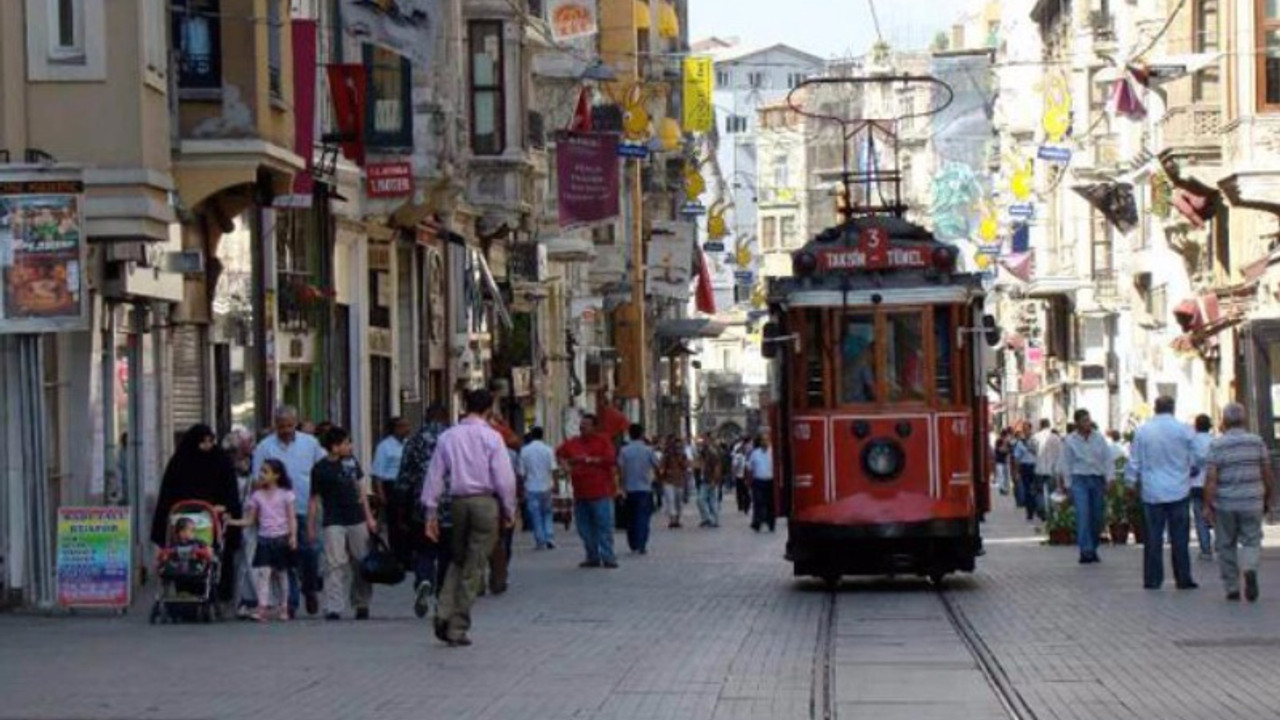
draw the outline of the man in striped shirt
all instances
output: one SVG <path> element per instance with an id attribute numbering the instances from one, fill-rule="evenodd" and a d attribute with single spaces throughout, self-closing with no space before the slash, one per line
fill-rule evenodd
<path id="1" fill-rule="evenodd" d="M 1243 405 L 1234 402 L 1223 409 L 1224 433 L 1211 444 L 1208 455 L 1204 494 L 1204 513 L 1207 521 L 1216 525 L 1216 536 L 1221 574 L 1229 601 L 1240 600 L 1240 577 L 1243 569 L 1245 598 L 1252 603 L 1259 595 L 1257 575 L 1259 565 L 1263 515 L 1271 507 L 1273 484 L 1268 449 L 1260 437 L 1245 430 L 1246 417 Z"/>

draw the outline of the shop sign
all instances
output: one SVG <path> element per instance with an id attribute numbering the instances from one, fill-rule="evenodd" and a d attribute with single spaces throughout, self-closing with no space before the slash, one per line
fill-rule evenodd
<path id="1" fill-rule="evenodd" d="M 131 598 L 131 510 L 126 507 L 64 507 L 57 510 L 57 588 L 59 604 L 64 607 L 91 607 L 128 608 Z"/>
<path id="2" fill-rule="evenodd" d="M 619 195 L 620 182 L 617 155 L 618 139 L 616 135 L 603 133 L 578 133 L 570 132 L 559 135 L 556 148 L 559 223 L 562 228 L 567 228 L 602 222 L 616 218 L 620 212 Z"/>
<path id="3" fill-rule="evenodd" d="M 401 197 L 411 195 L 413 191 L 412 169 L 410 163 L 405 162 L 370 164 L 367 168 L 367 195 L 372 198 L 380 198 Z"/>
<path id="4" fill-rule="evenodd" d="M 545 7 L 546 19 L 550 26 L 553 40 L 557 43 L 575 39 L 593 36 L 598 32 L 597 10 L 595 0 L 548 0 Z"/>
<path id="5" fill-rule="evenodd" d="M 88 306 L 84 272 L 86 246 L 82 218 L 83 184 L 78 176 L 55 179 L 42 172 L 39 179 L 0 180 L 0 282 L 4 286 L 0 298 L 0 333 L 36 333 L 88 329 Z"/>
<path id="6" fill-rule="evenodd" d="M 818 254 L 820 271 L 833 271 L 859 269 L 900 269 L 923 268 L 930 266 L 930 254 L 923 248 L 898 248 L 891 247 L 878 250 L 864 248 L 822 252 Z"/>
<path id="7" fill-rule="evenodd" d="M 654 296 L 686 301 L 690 294 L 690 284 L 692 277 L 694 245 L 696 228 L 691 222 L 655 222 L 648 246 L 648 258 L 646 278 L 646 292 Z"/>

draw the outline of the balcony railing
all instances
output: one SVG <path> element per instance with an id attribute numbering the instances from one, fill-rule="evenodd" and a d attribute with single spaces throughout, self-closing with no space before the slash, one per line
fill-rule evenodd
<path id="1" fill-rule="evenodd" d="M 1177 150 L 1218 150 L 1221 146 L 1222 116 L 1221 110 L 1216 106 L 1200 104 L 1171 107 L 1160 122 L 1165 146 Z"/>

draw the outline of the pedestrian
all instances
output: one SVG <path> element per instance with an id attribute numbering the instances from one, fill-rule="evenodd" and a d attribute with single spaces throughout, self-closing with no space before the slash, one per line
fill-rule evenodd
<path id="1" fill-rule="evenodd" d="M 535 542 L 535 550 L 552 549 L 556 547 L 554 540 L 552 494 L 552 485 L 556 462 L 553 449 L 544 441 L 545 435 L 544 428 L 534 426 L 529 433 L 529 442 L 520 450 L 519 457 L 524 473 L 525 502 Z"/>
<path id="2" fill-rule="evenodd" d="M 653 483 L 654 473 L 659 467 L 658 455 L 645 440 L 644 427 L 639 424 L 631 424 L 628 433 L 630 440 L 617 455 L 628 512 L 627 539 L 630 552 L 646 555 L 653 505 Z"/>
<path id="3" fill-rule="evenodd" d="M 689 462 L 682 443 L 678 437 L 673 435 L 668 437 L 662 452 L 660 478 L 663 490 L 663 504 L 667 516 L 669 529 L 677 529 L 682 527 L 682 514 L 684 503 L 684 491 Z"/>
<path id="4" fill-rule="evenodd" d="M 752 479 L 752 501 L 753 511 L 751 528 L 758 533 L 761 527 L 767 525 L 771 533 L 776 530 L 776 521 L 773 491 L 773 460 L 767 436 L 762 434 L 755 440 L 755 447 L 749 457 L 748 462 L 749 473 Z"/>
<path id="5" fill-rule="evenodd" d="M 1011 437 L 1012 433 L 1009 428 L 1002 428 L 995 442 L 993 451 L 995 468 L 995 479 L 998 490 L 1001 495 L 1008 495 L 1010 491 L 1010 465 L 1012 445 Z"/>
<path id="6" fill-rule="evenodd" d="M 557 449 L 556 456 L 568 468 L 573 489 L 575 521 L 585 549 L 585 559 L 579 567 L 588 568 L 604 567 L 613 569 L 618 567 L 613 545 L 614 521 L 614 499 L 618 493 L 615 450 L 612 441 L 598 432 L 597 419 L 593 414 L 584 414 L 580 420 L 580 435 L 565 442 Z"/>
<path id="7" fill-rule="evenodd" d="M 191 427 L 183 436 L 176 450 L 166 466 L 157 497 L 151 529 L 151 541 L 161 548 L 166 547 L 170 511 L 176 503 L 184 501 L 203 501 L 231 517 L 237 517 L 243 512 L 235 470 L 230 457 L 217 447 L 213 431 L 208 425 L 198 424 Z M 239 547 L 240 532 L 228 532 L 223 545 L 222 567 L 228 569 L 220 577 L 216 592 L 220 602 L 229 602 L 234 599 L 235 577 L 231 570 Z"/>
<path id="8" fill-rule="evenodd" d="M 406 440 L 397 483 L 405 489 L 408 506 L 404 518 L 406 525 L 405 535 L 410 549 L 410 566 L 413 570 L 415 595 L 414 611 L 417 618 L 424 618 L 431 610 L 431 604 L 442 588 L 451 557 L 451 545 L 449 541 L 439 542 L 426 537 L 426 511 L 421 500 L 429 467 L 440 437 L 448 428 L 448 411 L 443 405 L 436 403 L 427 408 L 423 425 Z M 442 532 L 446 537 L 451 533 L 452 521 L 449 487 L 446 479 L 437 507 L 437 517 Z"/>
<path id="9" fill-rule="evenodd" d="M 1213 441 L 1212 428 L 1212 420 L 1208 415 L 1200 414 L 1195 418 L 1194 425 L 1195 432 L 1194 443 L 1194 461 L 1191 480 L 1191 504 L 1201 560 L 1213 560 L 1212 528 L 1204 513 L 1204 489 L 1208 454 Z"/>
<path id="10" fill-rule="evenodd" d="M 446 576 L 434 622 L 435 637 L 451 646 L 470 646 L 471 609 L 475 601 L 485 567 L 503 526 L 512 528 L 516 511 L 516 477 L 502 436 L 490 426 L 486 418 L 493 406 L 493 396 L 488 390 L 471 390 L 465 398 L 466 417 L 456 426 L 447 430 L 440 436 L 431 460 L 421 499 L 427 513 L 426 538 L 439 543 L 441 536 L 440 502 L 448 481 L 453 525 L 450 539 L 453 559 Z"/>
<path id="11" fill-rule="evenodd" d="M 1100 563 L 1097 549 L 1104 521 L 1106 487 L 1115 480 L 1115 466 L 1111 459 L 1110 449 L 1101 432 L 1096 429 L 1087 410 L 1079 408 L 1074 415 L 1074 432 L 1064 441 L 1061 458 L 1061 474 L 1068 478 L 1076 514 L 1076 530 L 1080 564 Z"/>
<path id="12" fill-rule="evenodd" d="M 499 526 L 498 535 L 489 557 L 487 583 L 481 584 L 480 595 L 484 595 L 488 592 L 498 595 L 505 593 L 508 588 L 509 570 L 512 557 L 515 526 L 515 519 L 519 514 L 521 503 L 521 490 L 523 486 L 523 470 L 520 460 L 521 437 L 504 422 L 494 409 L 488 415 L 489 424 L 502 437 L 506 451 L 516 482 L 516 511 L 512 517 L 512 523 Z"/>
<path id="13" fill-rule="evenodd" d="M 1246 418 L 1245 408 L 1236 402 L 1223 408 L 1223 434 L 1212 442 L 1208 453 L 1204 491 L 1205 519 L 1215 525 L 1220 569 L 1228 601 L 1240 600 L 1240 578 L 1243 570 L 1245 599 L 1254 603 L 1259 597 L 1258 573 L 1263 529 L 1263 517 L 1273 507 L 1274 485 L 1268 448 L 1260 437 L 1245 430 Z"/>
<path id="14" fill-rule="evenodd" d="M 269 458 L 279 460 L 284 466 L 291 481 L 296 498 L 298 538 L 295 568 L 290 572 L 288 606 L 294 616 L 303 597 L 307 613 L 313 615 L 319 612 L 319 599 L 320 579 L 317 549 L 309 539 L 307 516 L 309 510 L 313 466 L 327 455 L 316 438 L 298 430 L 299 421 L 296 409 L 290 406 L 281 406 L 274 412 L 274 431 L 259 442 L 253 454 L 252 477 L 260 476 L 262 463 Z"/>
<path id="15" fill-rule="evenodd" d="M 1037 457 L 1029 424 L 1024 424 L 1014 441 L 1013 450 L 1013 458 L 1018 470 L 1018 488 L 1022 506 L 1025 510 L 1026 521 L 1030 522 L 1038 516 L 1043 517 L 1043 512 L 1038 501 L 1038 494 L 1036 490 L 1036 461 Z"/>
<path id="16" fill-rule="evenodd" d="M 1155 416 L 1137 430 L 1130 449 L 1130 458 L 1126 468 L 1126 479 L 1130 484 L 1138 483 L 1144 507 L 1146 533 L 1144 543 L 1144 589 L 1157 589 L 1163 584 L 1164 570 L 1162 555 L 1166 526 L 1168 530 L 1175 581 L 1178 589 L 1193 589 L 1198 587 L 1192 577 L 1189 555 L 1191 471 L 1194 464 L 1194 433 L 1191 428 L 1174 417 L 1175 402 L 1172 397 L 1162 396 L 1155 401 Z"/>
<path id="17" fill-rule="evenodd" d="M 746 515 L 750 513 L 751 507 L 751 483 L 747 461 L 753 447 L 751 441 L 747 438 L 743 438 L 737 444 L 733 451 L 732 472 L 734 479 L 737 506 L 740 513 Z"/>
<path id="18" fill-rule="evenodd" d="M 1046 519 L 1048 514 L 1048 496 L 1056 486 L 1061 473 L 1062 439 L 1052 427 L 1050 420 L 1043 418 L 1040 422 L 1040 429 L 1033 440 L 1037 450 L 1035 467 L 1036 477 L 1035 483 L 1038 502 L 1037 510 L 1044 513 Z"/>
<path id="19" fill-rule="evenodd" d="M 254 618 L 261 623 L 267 621 L 272 597 L 279 599 L 278 618 L 282 621 L 290 620 L 287 604 L 287 578 L 297 546 L 297 523 L 296 499 L 285 467 L 279 460 L 267 459 L 263 464 L 257 486 L 246 503 L 246 517 L 228 520 L 227 525 L 255 529 L 256 542 L 252 563 L 255 592 L 258 601 Z"/>
<path id="20" fill-rule="evenodd" d="M 354 606 L 356 620 L 368 620 L 372 588 L 359 571 L 359 564 L 369 552 L 370 537 L 378 531 L 377 521 L 370 507 L 364 473 L 353 454 L 353 445 L 347 430 L 333 425 L 322 439 L 327 455 L 312 468 L 312 491 L 310 497 L 308 536 L 313 545 L 318 541 L 317 516 L 323 513 L 323 544 L 325 559 L 325 611 L 327 620 L 339 620 L 349 601 Z"/>
<path id="21" fill-rule="evenodd" d="M 406 487 L 399 484 L 399 470 L 403 459 L 405 444 L 411 430 L 409 422 L 400 416 L 389 420 L 387 436 L 376 446 L 370 473 L 372 480 L 370 485 L 377 500 L 387 531 L 389 546 L 403 564 L 408 564 L 410 558 L 409 543 L 405 518 L 409 501 Z"/>
<path id="22" fill-rule="evenodd" d="M 698 451 L 702 461 L 702 469 L 697 488 L 697 499 L 700 515 L 702 519 L 701 528 L 719 528 L 720 522 L 719 492 L 722 480 L 720 455 L 711 441 L 703 437 Z"/>

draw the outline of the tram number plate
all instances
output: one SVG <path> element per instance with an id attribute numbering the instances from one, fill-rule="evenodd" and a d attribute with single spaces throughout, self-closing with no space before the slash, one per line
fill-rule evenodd
<path id="1" fill-rule="evenodd" d="M 957 418 L 952 420 L 951 429 L 953 436 L 963 437 L 969 435 L 969 422 L 967 418 Z"/>
<path id="2" fill-rule="evenodd" d="M 811 439 L 811 426 L 807 423 L 798 423 L 793 428 L 793 438 L 800 441 L 807 441 Z"/>

